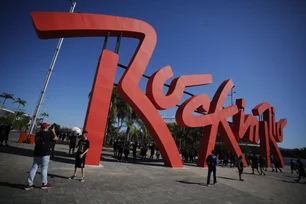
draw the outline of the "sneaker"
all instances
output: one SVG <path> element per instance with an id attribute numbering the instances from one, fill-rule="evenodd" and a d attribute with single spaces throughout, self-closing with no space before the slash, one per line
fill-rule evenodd
<path id="1" fill-rule="evenodd" d="M 73 176 L 69 177 L 69 180 L 72 180 L 76 178 L 76 176 Z"/>
<path id="2" fill-rule="evenodd" d="M 26 185 L 24 189 L 28 191 L 29 190 L 33 189 L 34 187 L 34 185 Z"/>
<path id="3" fill-rule="evenodd" d="M 82 179 L 81 177 L 80 182 L 84 182 L 85 181 L 83 177 Z"/>
<path id="4" fill-rule="evenodd" d="M 211 186 L 209 185 L 211 184 L 207 184 L 207 187 Z"/>
<path id="5" fill-rule="evenodd" d="M 217 185 L 218 183 L 219 182 L 215 182 L 214 185 Z"/>
<path id="6" fill-rule="evenodd" d="M 42 190 L 50 188 L 53 186 L 51 184 L 47 183 L 48 184 L 43 184 L 41 187 L 41 189 L 44 189 Z"/>

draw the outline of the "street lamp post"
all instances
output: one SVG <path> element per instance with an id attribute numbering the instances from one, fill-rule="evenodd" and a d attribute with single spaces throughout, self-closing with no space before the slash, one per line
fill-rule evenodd
<path id="1" fill-rule="evenodd" d="M 60 38 L 59 40 L 55 51 L 50 65 L 48 71 L 47 75 L 44 82 L 37 104 L 34 111 L 33 116 L 29 130 L 28 134 L 32 134 L 37 118 L 41 107 L 48 84 L 52 74 L 54 66 L 56 62 L 61 46 L 63 42 L 64 38 Z M 71 4 L 70 13 L 73 13 L 77 2 L 70 0 Z"/>

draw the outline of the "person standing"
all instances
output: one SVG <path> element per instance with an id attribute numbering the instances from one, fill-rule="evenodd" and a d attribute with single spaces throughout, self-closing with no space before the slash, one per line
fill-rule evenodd
<path id="1" fill-rule="evenodd" d="M 215 151 L 213 149 L 211 153 L 208 157 L 207 156 L 206 162 L 208 166 L 207 184 L 207 186 L 210 186 L 210 181 L 211 173 L 213 173 L 214 184 L 217 184 L 216 173 L 216 167 L 218 163 L 217 158 L 215 155 Z"/>
<path id="2" fill-rule="evenodd" d="M 156 159 L 159 160 L 160 156 L 160 152 L 158 148 L 156 148 Z"/>
<path id="3" fill-rule="evenodd" d="M 122 155 L 124 151 L 124 145 L 122 141 L 119 141 L 118 144 L 118 153 L 117 157 L 118 161 L 121 161 L 122 159 Z"/>
<path id="4" fill-rule="evenodd" d="M 133 155 L 133 159 L 136 160 L 137 156 L 137 154 L 136 156 L 137 150 L 138 142 L 135 142 L 133 145 L 133 151 L 132 149 Z"/>
<path id="5" fill-rule="evenodd" d="M 130 143 L 128 140 L 124 146 L 124 152 L 125 162 L 128 162 L 128 156 L 130 152 Z"/>
<path id="6" fill-rule="evenodd" d="M 278 172 L 278 169 L 281 173 L 282 171 L 280 167 L 280 162 L 278 158 L 274 158 L 274 164 L 276 172 Z"/>
<path id="7" fill-rule="evenodd" d="M 29 190 L 33 188 L 34 186 L 34 179 L 39 166 L 41 166 L 41 178 L 42 184 L 41 189 L 47 189 L 52 187 L 52 185 L 48 183 L 47 178 L 49 159 L 50 161 L 50 145 L 51 141 L 55 140 L 59 140 L 55 132 L 55 131 L 54 127 L 51 131 L 48 130 L 49 124 L 47 123 L 42 123 L 41 126 L 41 131 L 36 134 L 35 139 L 35 144 L 34 153 L 33 164 L 28 177 L 28 184 L 26 185 L 25 190 Z"/>
<path id="8" fill-rule="evenodd" d="M 80 135 L 76 132 L 72 132 L 69 139 L 70 139 L 69 146 L 69 155 L 71 155 L 71 150 L 73 155 L 74 154 L 76 145 L 77 137 Z"/>
<path id="9" fill-rule="evenodd" d="M 251 159 L 252 163 L 251 166 L 252 170 L 252 174 L 254 174 L 254 170 L 256 169 L 259 175 L 261 175 L 258 168 L 258 162 L 259 164 L 258 159 L 258 157 L 254 154 L 253 154 Z"/>
<path id="10" fill-rule="evenodd" d="M 116 139 L 113 144 L 113 148 L 114 158 L 117 158 L 118 154 L 118 142 Z"/>
<path id="11" fill-rule="evenodd" d="M 156 145 L 152 144 L 150 146 L 150 158 L 152 161 L 155 153 L 155 146 Z"/>
<path id="12" fill-rule="evenodd" d="M 291 159 L 291 174 L 292 174 L 294 170 L 298 175 L 297 164 L 293 161 L 295 160 Z"/>
<path id="13" fill-rule="evenodd" d="M 56 136 L 57 135 L 60 139 L 60 126 L 55 123 L 53 124 L 49 127 L 49 131 L 53 129 L 55 129 Z M 52 140 L 54 141 L 51 141 L 50 148 L 51 153 L 50 157 L 51 159 L 54 158 L 54 154 L 55 150 L 56 141 Z"/>
<path id="14" fill-rule="evenodd" d="M 8 139 L 10 131 L 13 129 L 12 124 L 7 124 L 3 125 L 2 129 L 2 133 L 0 133 L 1 137 L 0 135 L 1 139 L 0 142 L 0 146 L 2 146 L 3 142 L 4 141 L 5 141 L 5 145 L 8 147 L 9 147 L 8 143 Z"/>
<path id="15" fill-rule="evenodd" d="M 2 141 L 2 138 L 3 136 L 2 137 L 3 133 L 2 135 L 4 124 L 0 124 L 0 141 Z M 1 144 L 0 144 L 1 147 L 3 145 Z"/>
<path id="16" fill-rule="evenodd" d="M 243 158 L 241 155 L 238 159 L 237 164 L 237 166 L 239 174 L 239 179 L 240 181 L 244 181 L 242 178 L 243 171 L 244 169 Z"/>
<path id="17" fill-rule="evenodd" d="M 264 157 L 260 155 L 259 158 L 259 163 L 260 171 L 260 175 L 264 175 L 265 176 L 266 175 L 264 171 L 265 166 L 266 164 L 265 157 Z"/>
<path id="18" fill-rule="evenodd" d="M 87 138 L 88 133 L 87 131 L 83 131 L 81 138 L 78 142 L 77 147 L 78 149 L 75 158 L 75 167 L 73 176 L 72 176 L 68 179 L 75 179 L 77 174 L 77 169 L 80 168 L 81 168 L 82 177 L 80 180 L 80 182 L 84 182 L 85 170 L 85 165 L 87 152 L 88 152 L 90 147 L 90 143 L 88 139 Z"/>
<path id="19" fill-rule="evenodd" d="M 306 176 L 304 165 L 300 159 L 298 159 L 297 162 L 298 173 L 299 177 L 298 175 L 298 180 L 295 180 L 298 182 L 299 184 L 299 182 L 302 177 L 305 178 Z"/>

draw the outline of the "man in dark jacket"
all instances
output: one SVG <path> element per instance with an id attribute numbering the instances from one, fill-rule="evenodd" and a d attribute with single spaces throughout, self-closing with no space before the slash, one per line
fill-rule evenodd
<path id="1" fill-rule="evenodd" d="M 217 158 L 215 154 L 215 152 L 216 151 L 212 150 L 211 154 L 207 157 L 206 162 L 208 166 L 207 184 L 208 187 L 210 185 L 210 181 L 211 173 L 213 173 L 214 184 L 218 183 L 217 182 L 216 175 L 216 167 L 218 163 Z"/>
<path id="2" fill-rule="evenodd" d="M 300 159 L 297 160 L 298 174 L 299 172 L 298 180 L 295 181 L 299 182 L 302 177 L 305 178 L 306 176 L 304 165 Z"/>
<path id="3" fill-rule="evenodd" d="M 12 124 L 7 124 L 3 125 L 3 126 L 4 127 L 0 128 L 1 129 L 3 130 L 0 132 L 0 146 L 2 146 L 3 142 L 4 141 L 5 141 L 5 145 L 8 146 L 9 146 L 8 143 L 8 138 L 11 130 L 13 129 Z"/>
<path id="4" fill-rule="evenodd" d="M 239 174 L 239 179 L 240 181 L 244 181 L 241 177 L 244 169 L 243 158 L 241 155 L 238 159 L 237 166 Z"/>
<path id="5" fill-rule="evenodd" d="M 47 123 L 42 123 L 41 126 L 42 131 L 38 132 L 35 137 L 35 142 L 34 155 L 32 167 L 29 173 L 28 179 L 28 183 L 25 188 L 25 190 L 29 190 L 33 188 L 34 188 L 34 179 L 39 166 L 41 166 L 41 179 L 42 184 L 41 189 L 47 189 L 51 187 L 52 187 L 52 185 L 48 183 L 47 178 L 48 168 L 50 156 L 50 146 L 52 141 L 54 140 L 58 140 L 58 138 L 55 132 L 55 131 L 54 127 L 50 132 L 47 127 L 51 126 Z"/>

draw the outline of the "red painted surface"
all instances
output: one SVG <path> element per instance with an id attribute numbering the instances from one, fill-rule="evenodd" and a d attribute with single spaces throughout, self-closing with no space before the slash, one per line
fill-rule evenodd
<path id="1" fill-rule="evenodd" d="M 239 109 L 237 114 L 233 116 L 233 132 L 235 136 L 237 139 L 241 139 L 244 141 L 252 143 L 258 143 L 259 137 L 259 123 L 257 118 L 250 114 L 246 114 L 245 115 L 244 110 L 246 106 L 246 101 L 243 99 L 236 99 L 236 104 L 238 108 Z"/>
<path id="2" fill-rule="evenodd" d="M 195 96 L 189 99 L 183 103 L 181 107 L 179 107 L 176 115 L 177 123 L 184 127 L 197 127 L 204 126 L 203 135 L 200 148 L 199 157 L 197 162 L 198 166 L 202 167 L 206 166 L 206 161 L 205 163 L 207 157 L 215 147 L 217 132 L 220 132 L 224 142 L 228 149 L 235 152 L 238 156 L 242 155 L 241 150 L 229 125 L 226 119 L 236 114 L 238 110 L 236 106 L 230 106 L 226 108 L 223 108 L 224 103 L 229 93 L 234 85 L 231 80 L 227 80 L 222 83 L 217 91 L 214 96 L 211 102 L 206 94 Z M 193 113 L 196 109 L 201 112 L 208 112 L 206 115 L 194 116 Z M 244 160 L 245 165 L 247 165 L 246 161 Z"/>
<path id="3" fill-rule="evenodd" d="M 149 80 L 146 89 L 146 95 L 138 85 L 153 53 L 157 39 L 155 31 L 150 25 L 142 21 L 123 17 L 78 13 L 42 12 L 32 12 L 32 18 L 38 37 L 42 39 L 78 37 L 106 36 L 108 32 L 110 37 L 118 36 L 121 32 L 123 37 L 139 38 L 139 45 L 132 58 L 118 85 L 118 91 L 121 97 L 129 104 L 142 120 L 157 144 L 166 165 L 172 167 L 183 167 L 178 150 L 171 133 L 157 110 L 163 110 L 171 108 L 178 104 L 182 98 L 184 89 L 188 87 L 212 84 L 212 76 L 208 74 L 183 76 L 173 79 L 165 96 L 163 92 L 163 84 L 174 75 L 170 66 L 164 67 L 153 74 Z M 225 100 L 234 85 L 231 80 L 227 80 L 222 83 L 211 101 L 206 93 L 194 96 L 185 101 L 178 109 L 176 115 L 177 123 L 183 127 L 204 127 L 203 137 L 199 154 L 198 166 L 204 167 L 206 158 L 215 146 L 217 131 L 221 134 L 228 149 L 235 152 L 237 156 L 243 155 L 236 139 L 241 139 L 257 144 L 260 137 L 261 153 L 268 158 L 270 154 L 270 147 L 273 154 L 277 156 L 283 164 L 279 149 L 276 142 L 283 142 L 283 129 L 287 122 L 286 118 L 275 123 L 274 108 L 267 103 L 260 104 L 252 110 L 253 115 L 243 113 L 247 102 L 243 99 L 238 99 L 235 105 L 223 108 Z M 111 97 L 118 61 L 118 55 L 108 50 L 104 50 L 101 55 L 98 64 L 84 126 L 89 133 L 88 137 L 91 142 L 91 147 L 87 159 L 87 164 L 96 165 L 100 164 L 100 158 Z M 232 129 L 227 121 L 228 117 L 233 117 L 234 123 Z M 258 121 L 255 117 L 263 114 L 264 121 Z M 193 115 L 194 110 L 204 113 L 204 115 Z"/>
<path id="4" fill-rule="evenodd" d="M 259 121 L 260 141 L 260 150 L 261 154 L 267 158 L 271 157 L 270 156 L 270 151 L 272 152 L 273 156 L 277 158 L 280 162 L 280 164 L 283 168 L 285 166 L 284 163 L 281 153 L 277 144 L 277 142 L 281 142 L 283 137 L 283 129 L 287 123 L 287 119 L 282 119 L 278 122 L 276 124 L 275 119 L 275 115 L 274 117 L 275 112 L 274 108 L 267 102 L 258 105 L 252 109 L 253 115 L 256 116 L 263 115 L 263 121 Z M 270 167 L 271 166 L 270 159 L 267 159 L 268 163 L 268 167 Z"/>
<path id="5" fill-rule="evenodd" d="M 89 132 L 88 137 L 91 143 L 90 150 L 87 155 L 86 164 L 91 165 L 99 165 L 102 148 L 102 143 L 104 139 L 105 132 L 112 93 L 113 85 L 115 79 L 117 66 L 118 62 L 118 55 L 108 50 L 104 50 L 100 56 L 94 81 L 92 89 L 92 95 L 90 99 L 85 120 L 84 129 Z"/>
<path id="6" fill-rule="evenodd" d="M 161 116 L 147 96 L 138 85 L 147 66 L 156 45 L 156 34 L 154 29 L 148 24 L 142 21 L 133 19 L 113 16 L 91 14 L 75 13 L 45 12 L 34 12 L 31 14 L 38 38 L 45 39 L 67 37 L 78 37 L 105 36 L 109 31 L 111 36 L 118 36 L 122 31 L 122 37 L 130 37 L 139 39 L 140 43 L 127 69 L 123 75 L 118 85 L 118 91 L 120 95 L 135 111 L 143 121 L 157 144 L 166 165 L 172 167 L 183 167 L 179 152 L 172 136 Z M 110 96 L 104 94 L 102 84 L 106 90 L 110 90 L 114 84 L 104 84 L 104 81 L 99 79 L 99 77 L 107 78 L 111 69 L 117 69 L 113 67 L 105 67 L 109 71 L 96 75 L 94 86 L 97 90 L 93 92 L 91 101 L 88 107 L 88 111 L 85 123 L 85 128 L 89 133 L 88 137 L 91 142 L 91 149 L 88 158 L 87 164 L 92 164 L 97 165 L 100 161 L 100 156 L 106 121 L 109 106 Z M 101 98 L 106 98 L 103 105 Z M 102 64 L 99 69 L 104 69 Z M 98 116 L 102 120 L 96 120 Z"/>
<path id="7" fill-rule="evenodd" d="M 30 144 L 35 144 L 35 134 L 28 135 L 27 133 L 20 133 L 20 137 L 19 138 L 18 143 L 24 143 L 27 139 L 29 135 L 30 138 Z"/>

